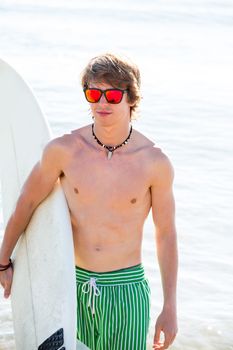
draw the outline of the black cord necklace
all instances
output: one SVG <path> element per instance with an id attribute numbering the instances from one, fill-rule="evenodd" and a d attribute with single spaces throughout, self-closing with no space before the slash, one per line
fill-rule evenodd
<path id="1" fill-rule="evenodd" d="M 97 142 L 100 145 L 108 150 L 107 158 L 110 159 L 111 159 L 112 156 L 114 151 L 118 148 L 123 146 L 123 145 L 127 144 L 129 139 L 130 139 L 132 131 L 132 124 L 130 130 L 128 137 L 120 144 L 115 146 L 108 146 L 103 144 L 97 137 L 94 132 L 94 122 L 92 125 L 92 133 L 94 138 Z"/>

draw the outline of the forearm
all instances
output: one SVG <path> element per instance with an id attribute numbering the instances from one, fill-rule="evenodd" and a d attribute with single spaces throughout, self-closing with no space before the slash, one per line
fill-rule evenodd
<path id="1" fill-rule="evenodd" d="M 162 234 L 157 233 L 157 252 L 158 260 L 160 268 L 161 277 L 163 289 L 164 301 L 164 308 L 176 307 L 176 291 L 177 279 L 178 261 L 177 240 L 175 231 L 170 233 Z"/>
<path id="2" fill-rule="evenodd" d="M 18 200 L 16 207 L 7 224 L 0 251 L 0 264 L 7 264 L 14 248 L 20 236 L 25 230 L 29 222 L 34 210 L 34 208 L 32 204 L 26 201 L 21 197 Z"/>

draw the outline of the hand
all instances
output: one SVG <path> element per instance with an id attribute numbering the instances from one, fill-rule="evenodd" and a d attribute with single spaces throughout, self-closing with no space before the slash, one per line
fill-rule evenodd
<path id="1" fill-rule="evenodd" d="M 4 289 L 4 297 L 7 298 L 10 296 L 12 282 L 13 276 L 13 271 L 12 267 L 11 267 L 4 271 L 0 271 L 0 283 Z"/>
<path id="2" fill-rule="evenodd" d="M 173 342 L 176 336 L 178 330 L 177 329 L 177 320 L 176 313 L 175 309 L 163 309 L 157 320 L 155 327 L 155 333 L 154 338 L 153 349 L 157 349 L 161 350 L 168 349 L 168 348 Z M 161 332 L 163 332 L 164 336 L 164 341 L 160 341 Z"/>

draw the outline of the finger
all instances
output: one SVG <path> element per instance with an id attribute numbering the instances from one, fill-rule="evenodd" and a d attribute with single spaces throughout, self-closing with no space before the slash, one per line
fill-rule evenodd
<path id="1" fill-rule="evenodd" d="M 0 284 L 4 289 L 4 284 L 1 280 Z"/>
<path id="2" fill-rule="evenodd" d="M 172 337 L 170 345 L 173 343 L 176 337 L 176 335 L 175 333 L 173 337 Z"/>
<path id="3" fill-rule="evenodd" d="M 161 328 L 162 327 L 156 326 L 154 338 L 154 344 L 158 344 L 159 345 L 160 338 Z"/>
<path id="4" fill-rule="evenodd" d="M 7 298 L 10 296 L 10 287 L 6 287 L 4 291 L 4 297 Z"/>
<path id="5" fill-rule="evenodd" d="M 174 339 L 173 335 L 171 334 L 165 334 L 164 347 L 164 349 L 168 349 L 168 348 L 172 343 Z"/>
<path id="6" fill-rule="evenodd" d="M 159 344 L 153 346 L 153 349 L 158 350 L 164 350 L 164 346 L 163 343 L 160 342 Z"/>
<path id="7" fill-rule="evenodd" d="M 156 344 L 155 345 L 154 343 L 152 348 L 156 350 L 159 349 L 160 350 L 162 348 L 163 344 L 160 342 Z"/>
<path id="8" fill-rule="evenodd" d="M 9 283 L 5 283 L 4 296 L 6 298 L 8 298 L 10 296 L 11 288 L 11 282 L 7 282 Z"/>

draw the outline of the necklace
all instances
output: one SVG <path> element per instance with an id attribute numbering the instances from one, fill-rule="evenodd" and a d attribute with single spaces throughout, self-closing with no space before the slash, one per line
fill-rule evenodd
<path id="1" fill-rule="evenodd" d="M 130 139 L 132 131 L 132 124 L 130 130 L 128 137 L 120 144 L 115 146 L 108 146 L 103 144 L 97 137 L 94 132 L 94 122 L 92 125 L 92 133 L 94 138 L 97 142 L 100 145 L 108 150 L 107 156 L 108 160 L 111 159 L 112 156 L 114 151 L 118 148 L 123 146 L 123 145 L 127 144 L 129 139 Z"/>

